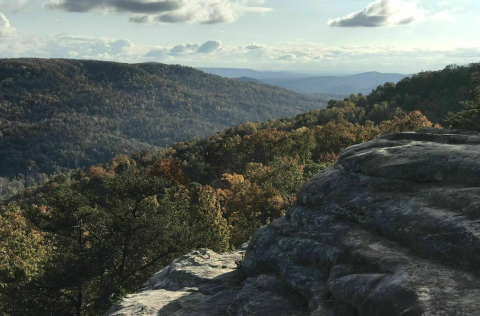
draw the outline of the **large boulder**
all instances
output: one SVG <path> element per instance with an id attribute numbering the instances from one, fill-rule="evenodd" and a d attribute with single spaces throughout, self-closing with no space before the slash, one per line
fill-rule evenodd
<path id="1" fill-rule="evenodd" d="M 242 273 L 222 285 L 221 291 L 204 293 L 198 285 L 187 295 L 189 283 L 182 288 L 178 285 L 169 288 L 169 277 L 164 277 L 172 268 L 163 271 L 148 284 L 158 284 L 123 301 L 139 296 L 158 295 L 157 302 L 169 300 L 168 306 L 177 306 L 169 312 L 162 312 L 164 306 L 151 313 L 111 313 L 110 315 L 286 315 L 362 316 L 480 315 L 480 134 L 430 129 L 414 133 L 405 133 L 383 136 L 374 141 L 351 147 L 342 152 L 337 163 L 308 181 L 297 193 L 298 202 L 284 217 L 258 230 L 249 243 L 242 265 Z M 227 280 L 231 273 L 241 273 L 231 265 L 231 271 L 224 274 Z M 198 274 L 200 279 L 213 280 L 207 274 Z M 193 294 L 199 296 L 194 303 L 188 300 Z M 172 294 L 172 290 L 183 291 L 183 294 Z"/>

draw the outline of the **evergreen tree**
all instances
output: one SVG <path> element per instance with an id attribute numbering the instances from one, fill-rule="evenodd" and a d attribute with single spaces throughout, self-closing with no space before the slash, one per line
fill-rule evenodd
<path id="1" fill-rule="evenodd" d="M 480 73 L 476 73 L 471 79 L 478 84 L 475 90 L 472 94 L 474 101 L 467 101 L 461 102 L 461 105 L 465 107 L 465 111 L 455 114 L 450 112 L 446 119 L 446 120 L 451 126 L 453 128 L 476 131 L 480 131 Z"/>

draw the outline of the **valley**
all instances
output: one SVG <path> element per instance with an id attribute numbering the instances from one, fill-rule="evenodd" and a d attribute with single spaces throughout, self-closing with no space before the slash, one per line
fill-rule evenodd
<path id="1" fill-rule="evenodd" d="M 382 135 L 415 132 L 425 128 L 441 129 L 451 124 L 458 128 L 478 128 L 476 110 L 479 91 L 473 94 L 465 93 L 475 88 L 478 65 L 450 66 L 441 71 L 419 73 L 396 84 L 387 82 L 367 95 L 353 93 L 342 100 L 325 101 L 262 84 L 225 79 L 185 67 L 160 65 L 125 65 L 113 63 L 53 60 L 3 61 L 0 153 L 4 166 L 4 176 L 26 173 L 3 184 L 9 190 L 0 208 L 0 270 L 0 303 L 8 315 L 38 315 L 46 311 L 52 315 L 100 315 L 107 311 L 116 300 L 141 288 L 142 284 L 157 271 L 193 249 L 208 248 L 220 253 L 239 248 L 261 228 L 282 218 L 298 205 L 297 192 L 308 180 L 323 171 L 331 169 L 346 148 L 374 140 Z M 213 132 L 238 119 L 242 123 L 204 137 L 210 127 Z M 316 109 L 294 115 L 289 113 L 305 111 L 311 107 Z"/>

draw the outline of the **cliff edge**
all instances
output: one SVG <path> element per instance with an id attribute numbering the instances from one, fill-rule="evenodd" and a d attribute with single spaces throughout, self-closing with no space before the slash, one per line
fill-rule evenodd
<path id="1" fill-rule="evenodd" d="M 219 255 L 207 250 L 199 250 L 177 260 L 150 280 L 140 293 L 128 296 L 114 306 L 106 315 L 262 315 L 363 316 L 478 315 L 480 310 L 480 140 L 480 134 L 445 130 L 429 129 L 417 132 L 385 135 L 374 141 L 354 146 L 343 151 L 337 163 L 308 181 L 297 193 L 298 202 L 284 217 L 258 230 L 246 248 L 230 254 Z M 244 255 L 240 270 L 235 263 Z"/>

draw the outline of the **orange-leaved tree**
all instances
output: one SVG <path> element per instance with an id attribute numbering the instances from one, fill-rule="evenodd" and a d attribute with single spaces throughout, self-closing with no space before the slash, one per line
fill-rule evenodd
<path id="1" fill-rule="evenodd" d="M 186 186 L 190 185 L 190 180 L 187 175 L 183 172 L 182 167 L 182 163 L 180 159 L 175 158 L 173 159 L 160 159 L 154 162 L 153 166 L 151 168 L 148 172 L 151 176 L 161 177 L 173 181 L 173 184 L 177 185 L 180 184 Z"/>
<path id="2" fill-rule="evenodd" d="M 381 122 L 379 128 L 382 134 L 391 133 L 399 133 L 413 131 L 417 131 L 422 128 L 428 128 L 433 126 L 433 123 L 428 120 L 420 111 L 414 111 L 410 113 L 401 112 L 397 118 L 396 116 L 393 120 Z M 441 128 L 441 126 L 435 123 L 435 128 Z"/>

